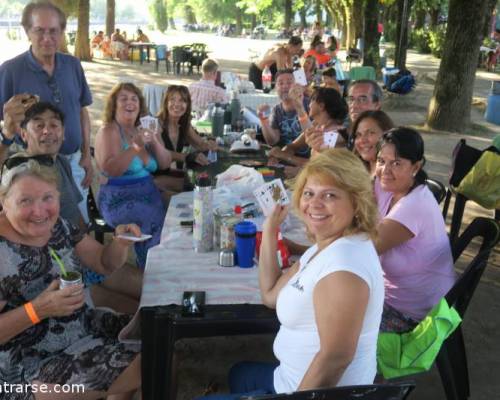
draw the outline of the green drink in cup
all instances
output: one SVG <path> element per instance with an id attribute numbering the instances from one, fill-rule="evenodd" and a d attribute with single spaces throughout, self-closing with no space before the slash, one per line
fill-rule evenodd
<path id="1" fill-rule="evenodd" d="M 66 287 L 75 285 L 82 284 L 82 276 L 80 272 L 76 271 L 67 271 L 62 261 L 55 251 L 51 248 L 49 248 L 49 252 L 53 260 L 57 263 L 60 268 L 61 273 L 60 278 L 60 290 Z"/>

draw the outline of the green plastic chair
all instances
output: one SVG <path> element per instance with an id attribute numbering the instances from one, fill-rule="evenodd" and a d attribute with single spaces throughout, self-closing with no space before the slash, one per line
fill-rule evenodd
<path id="1" fill-rule="evenodd" d="M 351 82 L 363 79 L 376 80 L 376 72 L 374 68 L 375 67 L 367 66 L 361 66 L 359 67 L 355 67 L 351 68 L 349 73 Z"/>

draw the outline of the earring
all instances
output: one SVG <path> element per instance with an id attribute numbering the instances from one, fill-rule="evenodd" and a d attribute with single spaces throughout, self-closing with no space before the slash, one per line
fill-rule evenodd
<path id="1" fill-rule="evenodd" d="M 412 176 L 415 177 L 416 177 L 417 173 L 415 171 L 415 174 L 414 172 Z"/>

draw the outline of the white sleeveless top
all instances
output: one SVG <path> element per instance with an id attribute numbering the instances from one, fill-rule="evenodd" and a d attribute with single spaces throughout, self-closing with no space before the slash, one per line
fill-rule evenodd
<path id="1" fill-rule="evenodd" d="M 376 347 L 384 299 L 384 286 L 382 270 L 377 253 L 371 240 L 365 235 L 360 234 L 341 238 L 336 240 L 309 261 L 317 250 L 317 244 L 308 249 L 301 258 L 299 270 L 281 290 L 278 296 L 276 310 L 281 326 L 274 342 L 273 351 L 280 363 L 274 372 L 274 387 L 277 393 L 296 391 L 314 357 L 321 347 L 314 314 L 313 293 L 316 284 L 324 277 L 337 271 L 348 271 L 358 276 L 367 283 L 370 293 L 362 328 L 353 360 L 340 379 L 338 386 L 372 384 L 376 373 Z"/>

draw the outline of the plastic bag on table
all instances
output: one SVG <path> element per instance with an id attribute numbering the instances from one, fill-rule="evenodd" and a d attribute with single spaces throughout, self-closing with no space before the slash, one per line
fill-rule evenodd
<path id="1" fill-rule="evenodd" d="M 216 188 L 225 187 L 229 188 L 233 192 L 235 196 L 239 196 L 242 200 L 249 199 L 253 202 L 253 191 L 265 183 L 263 176 L 253 168 L 246 167 L 239 165 L 233 165 L 221 174 L 217 175 L 216 180 L 217 178 Z"/>

